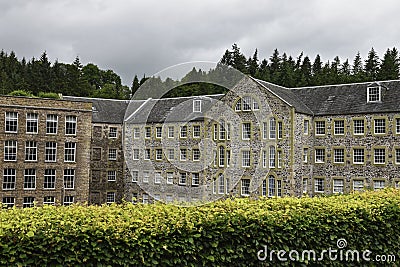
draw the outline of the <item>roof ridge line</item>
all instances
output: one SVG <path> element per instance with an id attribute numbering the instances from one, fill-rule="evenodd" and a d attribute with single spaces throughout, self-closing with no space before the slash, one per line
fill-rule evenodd
<path id="1" fill-rule="evenodd" d="M 151 100 L 153 99 L 151 98 L 146 99 L 133 113 L 132 111 L 132 114 L 126 119 L 124 119 L 124 122 L 129 120 L 133 116 L 140 110 L 142 109 L 144 105 L 145 105 Z M 128 109 L 129 105 L 128 103 L 128 106 L 126 110 Z"/>

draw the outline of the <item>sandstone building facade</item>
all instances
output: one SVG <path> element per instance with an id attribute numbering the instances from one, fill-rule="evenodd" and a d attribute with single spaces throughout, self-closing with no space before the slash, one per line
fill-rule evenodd
<path id="1" fill-rule="evenodd" d="M 295 196 L 346 193 L 356 190 L 377 189 L 389 186 L 400 187 L 400 81 L 392 81 L 298 88 L 285 88 L 246 76 L 226 94 L 175 98 L 136 100 L 132 101 L 65 97 L 61 100 L 35 99 L 20 97 L 0 97 L 0 137 L 3 178 L 0 196 L 3 203 L 9 206 L 31 206 L 33 202 L 40 204 L 83 202 L 98 204 L 126 201 L 151 202 L 157 200 L 168 202 L 207 201 L 234 196 L 269 197 L 291 195 Z"/>

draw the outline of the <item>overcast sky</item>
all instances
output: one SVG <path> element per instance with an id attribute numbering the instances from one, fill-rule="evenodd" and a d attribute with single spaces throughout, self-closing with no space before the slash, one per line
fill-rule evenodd
<path id="1" fill-rule="evenodd" d="M 387 48 L 400 47 L 400 1 L 392 0 L 266 0 L 262 1 L 214 0 L 178 1 L 130 0 L 0 0 L 0 48 L 7 52 L 14 51 L 19 59 L 39 57 L 45 50 L 53 63 L 56 58 L 61 62 L 71 63 L 78 55 L 83 64 L 93 63 L 104 69 L 111 69 L 121 76 L 124 84 L 130 85 L 134 75 L 152 75 L 169 66 L 193 60 L 218 61 L 226 49 L 236 42 L 246 56 L 251 56 L 258 47 L 259 58 L 269 57 L 275 48 L 296 58 L 302 51 L 313 60 L 316 54 L 320 54 L 323 61 L 332 60 L 337 54 L 342 60 L 348 58 L 352 61 L 358 50 L 364 59 L 373 46 L 381 58 Z"/>

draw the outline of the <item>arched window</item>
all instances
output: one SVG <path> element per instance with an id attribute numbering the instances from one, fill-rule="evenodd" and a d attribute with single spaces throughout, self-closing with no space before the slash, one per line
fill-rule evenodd
<path id="1" fill-rule="evenodd" d="M 273 118 L 270 118 L 269 125 L 269 138 L 271 139 L 275 139 L 276 137 L 276 122 L 275 118 L 271 117 Z"/>
<path id="2" fill-rule="evenodd" d="M 218 194 L 224 194 L 225 192 L 225 179 L 223 174 L 221 174 L 223 173 L 219 174 L 218 181 Z"/>
<path id="3" fill-rule="evenodd" d="M 225 140 L 226 134 L 226 129 L 225 120 L 223 119 L 220 120 L 219 131 L 219 139 L 221 140 Z"/>
<path id="4" fill-rule="evenodd" d="M 275 177 L 272 175 L 270 175 L 268 179 L 268 197 L 272 197 L 275 196 L 276 190 L 275 186 L 276 184 Z"/>
<path id="5" fill-rule="evenodd" d="M 269 167 L 271 168 L 275 168 L 275 155 L 276 153 L 275 148 L 274 146 L 270 146 L 269 151 Z"/>

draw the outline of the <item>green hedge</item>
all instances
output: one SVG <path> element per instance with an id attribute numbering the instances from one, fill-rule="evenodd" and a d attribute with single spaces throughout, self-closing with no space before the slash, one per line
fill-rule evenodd
<path id="1" fill-rule="evenodd" d="M 199 266 L 275 266 L 279 265 L 306 266 L 308 261 L 279 261 L 275 253 L 272 260 L 260 261 L 257 255 L 262 256 L 266 244 L 269 250 L 285 250 L 287 259 L 289 251 L 295 249 L 300 253 L 305 250 L 337 249 L 337 239 L 345 238 L 348 245 L 342 249 L 343 254 L 348 250 L 371 250 L 370 258 L 378 254 L 395 255 L 397 263 L 387 264 L 394 267 L 400 265 L 400 191 L 393 189 L 388 189 L 378 192 L 367 192 L 360 194 L 314 198 L 286 198 L 253 200 L 249 199 L 230 199 L 196 207 L 180 207 L 160 204 L 150 205 L 136 205 L 130 204 L 102 206 L 38 207 L 23 209 L 0 210 L 0 265 L 5 266 Z M 326 255 L 324 261 L 310 260 L 308 265 L 335 266 L 383 266 L 378 262 L 331 261 Z"/>

